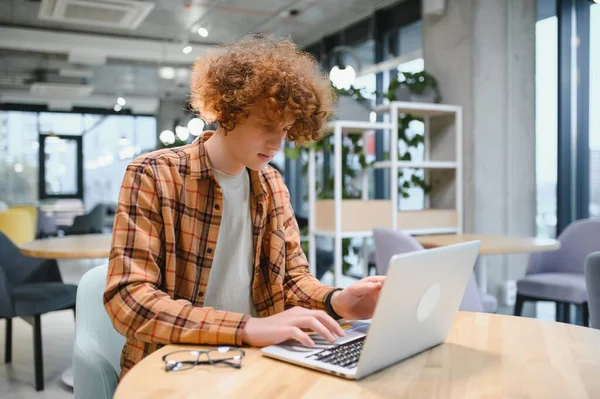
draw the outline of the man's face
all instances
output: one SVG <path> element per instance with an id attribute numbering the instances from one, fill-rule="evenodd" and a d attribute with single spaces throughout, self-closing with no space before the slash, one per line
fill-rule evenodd
<path id="1" fill-rule="evenodd" d="M 295 118 L 290 115 L 286 116 L 283 120 L 274 120 L 260 105 L 256 105 L 250 108 L 249 117 L 237 123 L 235 129 L 227 134 L 227 139 L 230 145 L 231 151 L 234 155 L 237 161 L 252 170 L 258 171 L 265 167 L 282 147 L 289 130 L 295 122 Z"/>

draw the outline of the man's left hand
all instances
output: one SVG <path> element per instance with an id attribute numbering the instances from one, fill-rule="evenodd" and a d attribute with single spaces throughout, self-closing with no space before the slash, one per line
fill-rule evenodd
<path id="1" fill-rule="evenodd" d="M 371 276 L 364 278 L 345 289 L 334 293 L 331 299 L 331 305 L 336 313 L 340 316 L 348 320 L 367 319 L 372 318 L 379 295 L 381 289 L 385 280 L 385 276 Z"/>

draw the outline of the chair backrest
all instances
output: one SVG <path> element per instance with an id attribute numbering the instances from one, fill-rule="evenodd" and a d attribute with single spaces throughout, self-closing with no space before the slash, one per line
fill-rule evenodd
<path id="1" fill-rule="evenodd" d="M 403 232 L 387 228 L 373 228 L 373 234 L 375 246 L 375 256 L 376 270 L 378 275 L 386 275 L 390 259 L 397 254 L 424 250 L 423 246 L 411 236 Z"/>
<path id="2" fill-rule="evenodd" d="M 11 241 L 17 245 L 21 245 L 34 240 L 35 238 L 35 227 L 29 211 L 21 209 L 15 209 L 11 208 L 4 212 L 0 212 L 0 231 L 10 238 Z"/>
<path id="3" fill-rule="evenodd" d="M 27 256 L 21 253 L 19 248 L 4 233 L 0 232 L 0 318 L 7 317 L 13 317 L 15 310 L 12 303 L 11 292 L 14 288 L 27 283 L 50 282 L 62 282 L 62 278 L 56 260 L 52 259 L 44 259 Z"/>
<path id="4" fill-rule="evenodd" d="M 7 235 L 0 231 L 0 265 L 8 281 L 9 286 L 12 287 L 17 286 L 25 282 L 31 274 L 43 260 L 38 258 L 29 257 L 21 253 L 19 248 Z"/>
<path id="5" fill-rule="evenodd" d="M 403 232 L 385 228 L 375 228 L 373 231 L 375 246 L 376 270 L 378 275 L 386 275 L 389 264 L 389 260 L 397 254 L 424 250 L 423 246 L 415 239 L 411 236 Z M 459 309 L 463 311 L 468 311 L 483 312 L 483 306 L 481 296 L 473 274 L 472 273 L 468 283 Z"/>
<path id="6" fill-rule="evenodd" d="M 0 318 L 11 318 L 15 315 L 15 311 L 12 299 L 11 292 L 11 285 L 10 281 L 5 272 L 3 268 L 2 262 L 0 260 Z M 3 235 L 0 231 L 0 235 L 3 236 Z"/>
<path id="7" fill-rule="evenodd" d="M 72 226 L 70 230 L 72 234 L 73 233 L 77 234 L 100 233 L 102 232 L 104 225 L 104 218 L 107 212 L 107 206 L 104 204 L 97 204 L 88 214 L 77 216 L 75 218 Z"/>
<path id="8" fill-rule="evenodd" d="M 105 310 L 103 302 L 103 295 L 106 284 L 107 264 L 96 267 L 85 273 L 78 285 L 76 307 L 76 331 L 73 357 L 74 383 L 75 398 L 112 398 L 118 382 L 118 376 L 120 372 L 120 355 L 126 339 L 115 330 Z"/>
<path id="9" fill-rule="evenodd" d="M 14 205 L 9 209 L 18 209 L 23 210 L 29 213 L 32 223 L 34 232 L 37 231 L 38 209 L 36 206 L 32 205 Z"/>
<path id="10" fill-rule="evenodd" d="M 532 254 L 529 258 L 527 270 L 527 274 L 548 273 L 576 273 L 583 274 L 586 257 L 591 253 L 596 251 L 600 251 L 600 220 L 584 219 L 572 223 L 559 235 L 558 240 L 561 246 L 558 250 L 551 252 L 545 252 Z"/>
<path id="11" fill-rule="evenodd" d="M 585 265 L 585 276 L 588 299 L 588 305 L 590 313 L 590 327 L 597 329 L 600 329 L 600 252 L 594 252 L 587 257 Z"/>
<path id="12" fill-rule="evenodd" d="M 484 312 L 483 302 L 479 288 L 476 281 L 474 273 L 472 273 L 467 284 L 463 298 L 459 307 L 459 310 L 463 311 L 478 312 Z"/>

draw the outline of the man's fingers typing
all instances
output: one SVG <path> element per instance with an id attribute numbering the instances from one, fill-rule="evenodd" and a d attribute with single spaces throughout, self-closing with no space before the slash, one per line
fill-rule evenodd
<path id="1" fill-rule="evenodd" d="M 361 281 L 374 282 L 379 282 L 383 284 L 386 278 L 386 276 L 370 276 L 361 280 Z"/>
<path id="2" fill-rule="evenodd" d="M 314 347 L 314 342 L 307 333 L 303 332 L 301 329 L 295 326 L 290 326 L 289 329 L 289 338 L 291 338 L 299 342 L 303 345 L 309 347 Z"/>
<path id="3" fill-rule="evenodd" d="M 312 311 L 312 314 L 333 333 L 334 333 L 340 337 L 344 336 L 345 334 L 339 324 L 330 316 L 326 312 L 322 311 L 314 310 L 316 311 Z"/>
<path id="4" fill-rule="evenodd" d="M 295 324 L 299 327 L 312 330 L 314 332 L 320 335 L 332 344 L 336 339 L 332 332 L 315 317 L 313 316 L 305 316 L 295 320 Z"/>

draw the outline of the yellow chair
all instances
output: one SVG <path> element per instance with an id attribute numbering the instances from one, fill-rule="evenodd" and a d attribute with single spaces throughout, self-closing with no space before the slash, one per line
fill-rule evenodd
<path id="1" fill-rule="evenodd" d="M 19 209 L 10 209 L 4 212 L 0 212 L 0 230 L 17 246 L 33 241 L 35 238 L 35 228 L 30 214 L 27 210 Z"/>
<path id="2" fill-rule="evenodd" d="M 9 208 L 10 209 L 18 209 L 27 211 L 32 219 L 34 232 L 34 236 L 37 231 L 37 227 L 38 211 L 37 207 L 36 207 L 32 205 L 15 205 Z"/>

